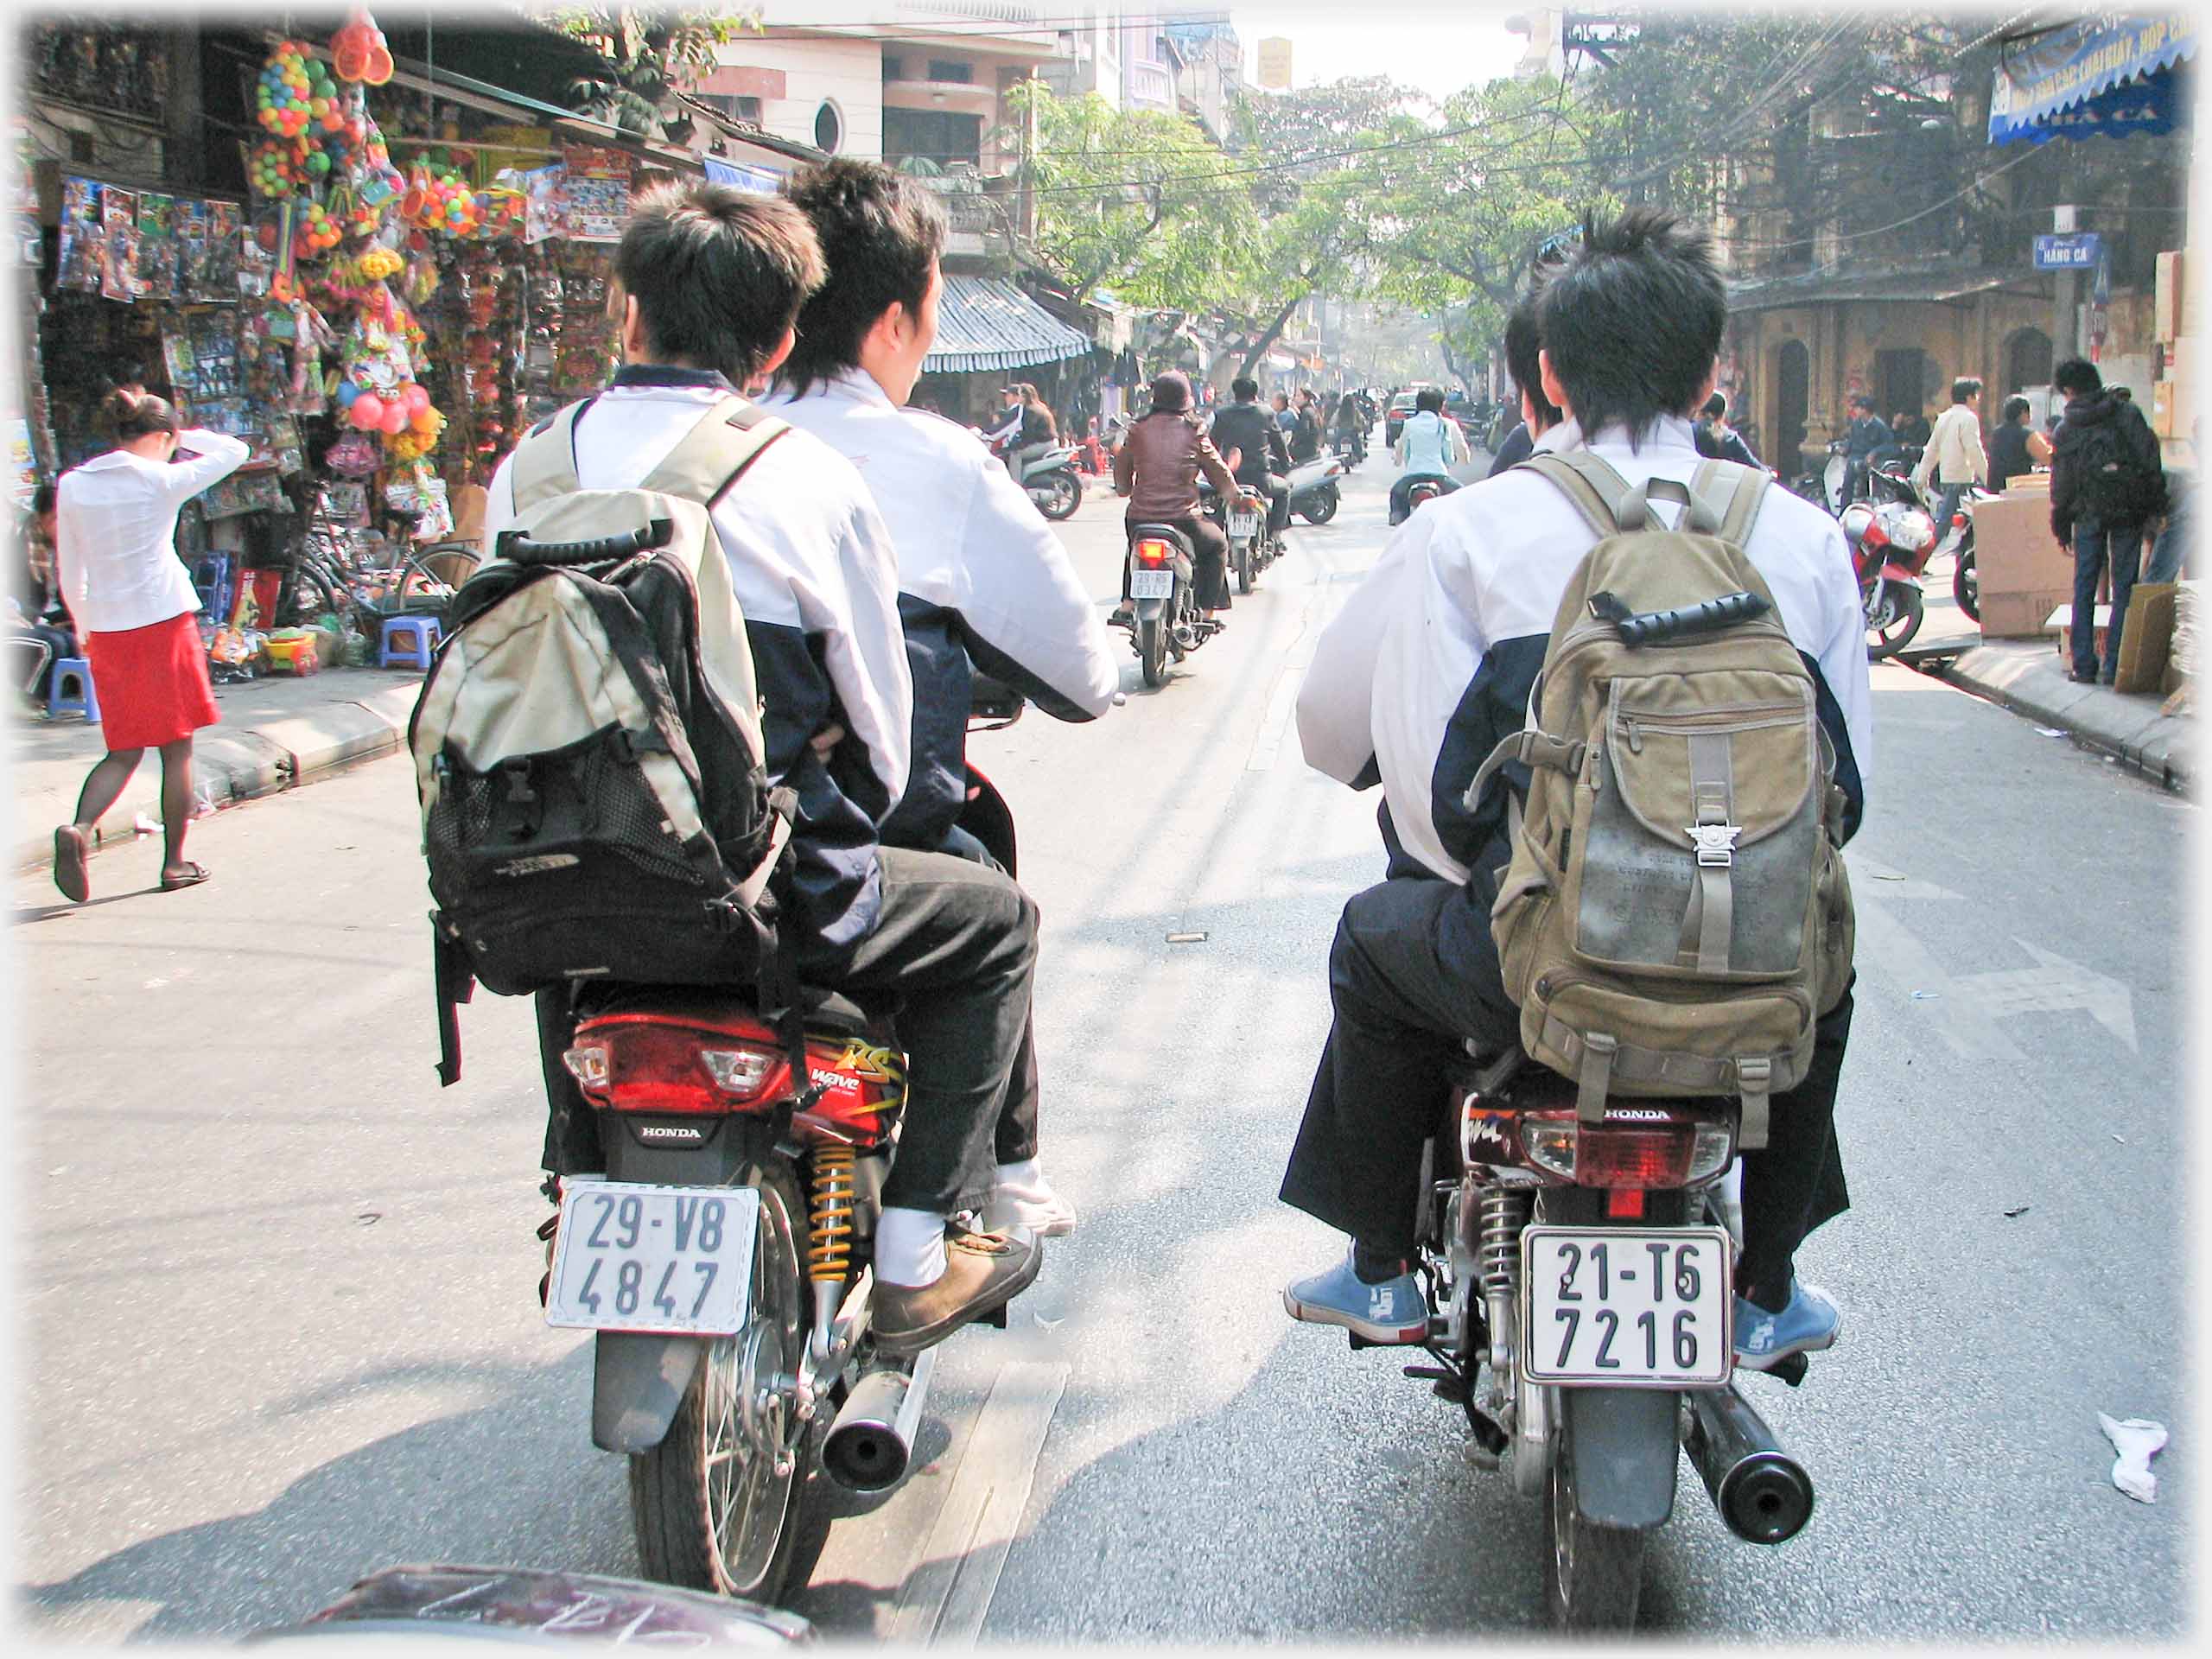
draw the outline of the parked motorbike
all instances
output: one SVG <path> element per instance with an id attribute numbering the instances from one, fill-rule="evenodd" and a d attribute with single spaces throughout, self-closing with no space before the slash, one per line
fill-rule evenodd
<path id="1" fill-rule="evenodd" d="M 1081 505 L 1084 496 L 1082 475 L 1076 464 L 1077 450 L 1072 445 L 1058 445 L 1023 463 L 1021 486 L 1046 518 L 1058 522 L 1071 518 Z M 1003 444 L 991 444 L 992 454 L 1002 458 L 1006 449 Z"/>
<path id="2" fill-rule="evenodd" d="M 1974 547 L 1974 505 L 1996 497 L 1996 493 L 1977 485 L 1972 486 L 1946 523 L 1937 524 L 1940 539 L 1930 561 L 1948 553 L 1953 558 L 1952 593 L 1955 602 L 1969 619 L 1979 623 L 1979 576 Z M 1921 493 L 1921 504 L 1934 516 L 1939 512 L 1941 502 L 1940 490 L 1932 484 Z"/>
<path id="3" fill-rule="evenodd" d="M 1195 551 L 1188 537 L 1175 526 L 1160 524 L 1136 524 L 1128 531 L 1130 611 L 1127 620 L 1116 623 L 1130 630 L 1133 647 L 1141 660 L 1145 684 L 1155 688 L 1164 683 L 1169 658 L 1179 663 L 1220 629 L 1220 625 L 1205 618 L 1196 602 Z"/>
<path id="4" fill-rule="evenodd" d="M 1848 468 L 1844 440 L 1833 441 L 1827 445 L 1827 458 L 1820 471 L 1806 471 L 1789 485 L 1792 492 L 1823 508 L 1833 516 L 1840 516 L 1843 506 L 1843 495 Z"/>
<path id="5" fill-rule="evenodd" d="M 835 1484 L 863 1493 L 888 1489 L 906 1472 L 932 1374 L 935 1350 L 904 1358 L 880 1353 L 870 1332 L 872 1243 L 906 1097 L 905 1060 L 884 1013 L 823 988 L 798 987 L 790 1019 L 775 1020 L 741 990 L 639 986 L 601 988 L 585 1002 L 564 1063 L 601 1122 L 606 1172 L 563 1179 L 545 1304 L 549 1325 L 595 1332 L 593 1442 L 629 1457 L 631 1502 L 645 1575 L 673 1585 L 772 1603 L 785 1592 L 816 1463 Z M 969 798 L 960 821 L 1010 874 L 1016 868 L 1011 817 L 990 782 L 971 768 Z M 1020 698 L 986 682 L 970 721 L 1014 718 Z"/>
<path id="6" fill-rule="evenodd" d="M 1734 1171 L 1738 1105 L 1732 1098 L 1609 1101 L 1596 1122 L 1578 1116 L 1576 1085 L 1513 1052 L 1485 1058 L 1471 1053 L 1444 1103 L 1427 1149 L 1417 1247 L 1431 1313 L 1424 1345 L 1433 1363 L 1403 1368 L 1463 1411 L 1471 1435 L 1465 1455 L 1477 1468 L 1508 1471 L 1516 1491 L 1545 1505 L 1547 1603 L 1560 1630 L 1629 1629 L 1635 1624 L 1646 1546 L 1674 1508 L 1679 1447 L 1687 1451 L 1726 1525 L 1745 1541 L 1777 1545 L 1803 1528 L 1815 1505 L 1812 1482 L 1733 1382 L 1733 1268 L 1741 1239 Z M 1777 1362 L 1771 1372 L 1796 1387 L 1807 1368 L 1802 1354 Z"/>
<path id="7" fill-rule="evenodd" d="M 1309 524 L 1318 525 L 1329 522 L 1340 505 L 1340 486 L 1338 481 L 1346 469 L 1340 461 L 1319 457 L 1294 467 L 1287 480 L 1290 487 L 1289 507 Z"/>
<path id="8" fill-rule="evenodd" d="M 1839 521 L 1853 556 L 1867 631 L 1869 659 L 1882 660 L 1904 647 L 1916 636 L 1924 617 L 1924 600 L 1920 576 L 1937 545 L 1936 526 L 1926 510 L 1904 501 L 1877 499 L 1856 502 L 1844 510 Z M 1878 468 L 1870 474 L 1870 486 L 1878 497 L 1883 491 L 1884 470 Z"/>

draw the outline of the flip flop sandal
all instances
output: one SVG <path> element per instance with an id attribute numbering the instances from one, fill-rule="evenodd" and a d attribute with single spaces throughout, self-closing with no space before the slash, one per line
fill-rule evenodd
<path id="1" fill-rule="evenodd" d="M 55 830 L 53 876 L 57 887 L 73 902 L 82 904 L 88 899 L 87 848 L 83 832 L 72 826 L 64 826 Z"/>
<path id="2" fill-rule="evenodd" d="M 179 876 L 163 875 L 159 883 L 162 891 L 173 891 L 205 882 L 213 874 L 206 867 L 194 863 L 188 864 L 188 873 Z"/>

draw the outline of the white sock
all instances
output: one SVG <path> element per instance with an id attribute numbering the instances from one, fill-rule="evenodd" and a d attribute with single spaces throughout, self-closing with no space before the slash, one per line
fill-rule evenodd
<path id="1" fill-rule="evenodd" d="M 917 1209 L 887 1207 L 880 1214 L 874 1239 L 874 1265 L 876 1279 L 882 1283 L 906 1287 L 921 1287 L 935 1282 L 947 1269 L 944 1242 L 945 1216 Z"/>
<path id="2" fill-rule="evenodd" d="M 1020 1201 L 1041 1203 L 1050 1200 L 1052 1190 L 1037 1159 L 1033 1158 L 1012 1163 L 1001 1163 L 995 1167 L 994 1196 Z"/>

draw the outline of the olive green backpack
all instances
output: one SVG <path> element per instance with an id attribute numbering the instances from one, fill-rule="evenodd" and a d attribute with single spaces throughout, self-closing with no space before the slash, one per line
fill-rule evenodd
<path id="1" fill-rule="evenodd" d="M 1510 760 L 1529 768 L 1525 801 L 1508 805 L 1513 851 L 1491 916 L 1507 989 L 1521 1009 L 1521 1043 L 1529 1055 L 1579 1083 L 1578 1116 L 1598 1121 L 1608 1096 L 1739 1095 L 1744 1103 L 1739 1146 L 1766 1144 L 1769 1096 L 1796 1087 L 1811 1063 L 1814 1020 L 1840 1000 L 1852 968 L 1853 911 L 1840 848 L 1844 798 L 1834 784 L 1834 751 L 1817 717 L 1815 680 L 1773 611 L 1771 593 L 1744 553 L 1768 480 L 1756 469 L 1707 460 L 1688 488 L 1662 479 L 1633 488 L 1597 456 L 1576 451 L 1524 461 L 1562 490 L 1601 537 L 1571 577 L 1555 619 L 1525 729 L 1504 740 L 1485 762 L 1465 796 L 1471 813 L 1492 775 Z M 1679 527 L 1668 530 L 1648 505 L 1656 495 L 1684 502 Z"/>

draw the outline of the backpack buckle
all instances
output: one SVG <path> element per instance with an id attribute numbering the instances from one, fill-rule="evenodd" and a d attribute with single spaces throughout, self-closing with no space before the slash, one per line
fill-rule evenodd
<path id="1" fill-rule="evenodd" d="M 1693 839 L 1697 865 L 1702 868 L 1726 868 L 1732 867 L 1735 841 L 1741 832 L 1741 826 L 1727 823 L 1701 823 L 1688 827 L 1686 831 Z"/>

